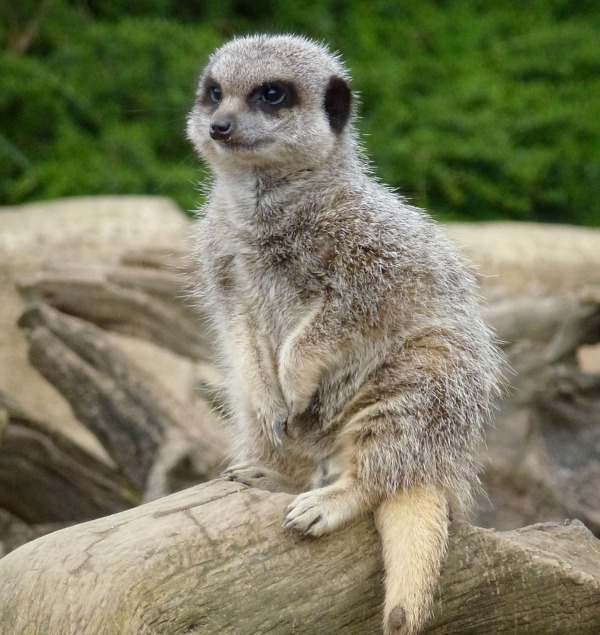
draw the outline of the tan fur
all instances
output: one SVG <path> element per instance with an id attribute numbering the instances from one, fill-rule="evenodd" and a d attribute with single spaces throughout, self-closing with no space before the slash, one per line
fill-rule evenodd
<path id="1" fill-rule="evenodd" d="M 386 577 L 386 595 L 384 612 L 387 621 L 383 624 L 385 635 L 408 635 L 418 632 L 425 622 L 436 585 L 440 566 L 446 547 L 448 532 L 448 505 L 443 493 L 434 488 L 416 487 L 406 492 L 400 492 L 383 502 L 375 511 L 376 524 L 382 540 Z M 401 612 L 403 620 L 389 619 L 395 613 Z"/>
<path id="2" fill-rule="evenodd" d="M 308 535 L 319 536 L 374 510 L 383 545 L 387 584 L 384 622 L 387 633 L 417 633 L 426 620 L 445 548 L 449 515 L 468 508 L 477 479 L 474 451 L 496 392 L 500 361 L 489 330 L 481 318 L 473 276 L 429 217 L 371 178 L 354 131 L 349 76 L 340 60 L 319 44 L 294 36 L 258 36 L 233 40 L 213 54 L 200 80 L 197 99 L 188 122 L 188 136 L 215 173 L 197 228 L 196 295 L 210 313 L 225 375 L 230 413 L 235 428 L 236 446 L 229 478 L 262 488 L 287 490 L 299 494 L 288 509 L 283 527 Z"/>

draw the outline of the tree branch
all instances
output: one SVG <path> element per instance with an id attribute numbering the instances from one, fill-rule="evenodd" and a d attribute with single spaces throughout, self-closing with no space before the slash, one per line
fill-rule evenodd
<path id="1" fill-rule="evenodd" d="M 265 492 L 222 481 L 213 481 L 125 512 L 51 534 L 26 545 L 0 560 L 0 611 L 4 632 L 43 635 L 120 634 L 180 635 L 194 633 L 343 633 L 349 635 L 379 632 L 382 592 L 379 538 L 369 517 L 335 534 L 318 539 L 304 539 L 281 530 L 281 521 L 292 496 Z M 470 527 L 454 527 L 433 618 L 425 632 L 438 635 L 450 633 L 591 634 L 599 633 L 600 543 L 577 521 L 564 526 L 542 525 L 504 533 Z"/>

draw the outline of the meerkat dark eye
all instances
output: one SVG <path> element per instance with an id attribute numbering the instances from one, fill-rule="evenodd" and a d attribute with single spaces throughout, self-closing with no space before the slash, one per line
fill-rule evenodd
<path id="1" fill-rule="evenodd" d="M 292 83 L 281 81 L 270 81 L 257 86 L 250 92 L 247 98 L 249 104 L 257 107 L 265 112 L 275 114 L 279 109 L 286 108 L 290 108 L 296 105 L 298 101 L 295 87 Z"/>
<path id="2" fill-rule="evenodd" d="M 222 98 L 222 93 L 221 88 L 217 85 L 213 85 L 209 87 L 209 96 L 211 101 L 216 104 L 220 102 Z"/>
<path id="3" fill-rule="evenodd" d="M 209 76 L 204 81 L 201 90 L 199 91 L 198 98 L 203 105 L 213 109 L 222 101 L 222 91 L 220 86 L 216 80 Z"/>
<path id="4" fill-rule="evenodd" d="M 285 101 L 288 94 L 288 91 L 284 85 L 278 82 L 266 83 L 261 87 L 260 97 L 262 101 L 267 103 L 272 106 L 277 105 L 281 105 Z"/>

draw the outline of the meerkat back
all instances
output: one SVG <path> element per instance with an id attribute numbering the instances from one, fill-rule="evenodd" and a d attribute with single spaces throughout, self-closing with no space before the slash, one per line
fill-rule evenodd
<path id="1" fill-rule="evenodd" d="M 306 535 L 321 536 L 366 513 L 373 512 L 382 543 L 386 575 L 384 633 L 419 633 L 428 617 L 446 546 L 450 513 L 460 514 L 468 507 L 477 481 L 475 448 L 497 391 L 500 359 L 479 310 L 474 278 L 429 217 L 374 180 L 364 162 L 353 124 L 353 98 L 345 65 L 322 45 L 297 36 L 255 36 L 232 40 L 214 53 L 200 79 L 196 100 L 188 121 L 188 136 L 214 173 L 207 203 L 197 224 L 196 293 L 212 318 L 237 443 L 228 478 L 254 486 L 297 493 L 285 516 L 283 528 Z"/>

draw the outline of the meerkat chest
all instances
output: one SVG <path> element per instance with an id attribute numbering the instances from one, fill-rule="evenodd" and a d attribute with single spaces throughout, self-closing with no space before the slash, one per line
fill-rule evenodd
<path id="1" fill-rule="evenodd" d="M 275 348 L 306 314 L 320 302 L 327 291 L 335 253 L 330 231 L 311 214 L 301 208 L 293 211 L 288 208 L 268 211 L 270 217 L 256 218 L 256 208 L 238 197 L 233 200 L 230 191 L 228 197 L 222 197 L 214 208 L 214 214 L 205 227 L 210 233 L 211 249 L 205 252 L 211 260 L 212 277 L 219 304 L 227 309 L 226 314 L 250 313 L 257 327 L 268 335 Z"/>
<path id="2" fill-rule="evenodd" d="M 319 267 L 313 252 L 300 237 L 284 233 L 274 232 L 265 235 L 246 237 L 241 248 L 236 257 L 236 273 L 239 283 L 238 288 L 244 297 L 244 304 L 254 315 L 259 325 L 276 341 L 282 341 L 287 333 L 292 330 L 305 313 L 320 301 L 325 291 L 324 273 Z"/>

